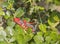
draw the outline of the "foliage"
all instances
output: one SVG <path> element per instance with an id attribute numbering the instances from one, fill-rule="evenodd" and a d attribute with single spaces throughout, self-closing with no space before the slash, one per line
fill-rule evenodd
<path id="1" fill-rule="evenodd" d="M 51 10 L 54 8 L 52 6 L 54 5 L 59 6 L 60 5 L 60 1 L 58 0 L 4 0 L 6 1 L 2 0 L 0 2 L 3 2 L 1 3 L 0 4 L 0 44 L 60 44 L 60 31 L 59 33 L 60 27 L 59 28 L 60 24 L 60 11 L 57 11 L 57 9 Z M 31 28 L 26 29 L 28 30 L 26 32 L 25 29 L 24 29 L 13 21 L 13 17 L 14 19 L 16 17 L 23 19 L 21 20 L 27 20 L 25 21 L 30 22 L 34 23 L 31 25 L 35 26 L 33 27 L 36 28 L 36 31 L 34 32 L 33 33 Z"/>

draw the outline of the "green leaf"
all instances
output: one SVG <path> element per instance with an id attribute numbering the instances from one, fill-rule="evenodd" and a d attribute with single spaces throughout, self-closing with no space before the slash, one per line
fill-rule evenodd
<path id="1" fill-rule="evenodd" d="M 24 44 L 25 43 L 24 39 L 25 33 L 22 28 L 18 25 L 16 25 L 15 28 L 15 35 L 14 36 L 16 40 L 18 43 L 19 44 Z"/>
<path id="2" fill-rule="evenodd" d="M 11 15 L 10 11 L 7 11 L 5 16 L 3 17 L 6 19 L 10 18 L 10 14 Z"/>
<path id="3" fill-rule="evenodd" d="M 32 41 L 31 43 L 30 41 L 30 44 L 34 44 L 36 43 Z"/>
<path id="4" fill-rule="evenodd" d="M 11 16 L 5 15 L 4 18 L 7 19 Z"/>
<path id="5" fill-rule="evenodd" d="M 49 18 L 48 20 L 48 24 L 52 27 L 54 27 L 60 22 L 56 22 L 53 18 Z"/>
<path id="6" fill-rule="evenodd" d="M 24 32 L 23 29 L 19 25 L 16 25 L 15 30 L 16 31 L 16 35 L 15 36 L 17 36 L 15 37 L 17 40 L 19 44 L 27 44 L 29 40 L 30 41 L 32 38 L 33 37 L 33 34 L 31 33 L 29 34 Z M 16 37 L 17 37 L 17 38 Z"/>
<path id="7" fill-rule="evenodd" d="M 53 11 L 50 18 L 52 18 L 56 21 L 59 21 L 59 13 L 54 11 Z"/>
<path id="8" fill-rule="evenodd" d="M 13 27 L 15 26 L 15 23 L 9 19 L 8 21 L 7 19 L 7 25 Z"/>
<path id="9" fill-rule="evenodd" d="M 0 44 L 8 44 L 4 41 L 0 41 Z"/>
<path id="10" fill-rule="evenodd" d="M 13 4 L 14 2 L 14 0 L 8 0 L 8 3 Z"/>
<path id="11" fill-rule="evenodd" d="M 1 9 L 0 11 L 0 16 L 2 15 L 6 15 L 5 14 Z"/>
<path id="12" fill-rule="evenodd" d="M 46 33 L 46 25 L 41 23 L 39 26 L 39 28 L 42 32 Z"/>
<path id="13" fill-rule="evenodd" d="M 40 10 L 44 10 L 44 7 L 39 7 Z"/>
<path id="14" fill-rule="evenodd" d="M 44 34 L 44 37 L 49 36 L 51 32 L 50 30 L 48 31 Z"/>
<path id="15" fill-rule="evenodd" d="M 9 26 L 6 27 L 6 32 L 12 36 L 13 36 L 14 32 L 13 28 Z"/>
<path id="16" fill-rule="evenodd" d="M 52 27 L 56 27 L 59 23 L 59 21 L 57 22 L 52 18 L 50 17 L 48 20 L 48 24 Z"/>
<path id="17" fill-rule="evenodd" d="M 6 15 L 10 16 L 11 14 L 11 12 L 10 11 L 6 11 Z"/>
<path id="18" fill-rule="evenodd" d="M 26 43 L 32 39 L 33 35 L 32 32 L 31 34 L 27 34 L 24 36 L 24 40 Z"/>
<path id="19" fill-rule="evenodd" d="M 58 40 L 57 37 L 58 39 L 58 34 L 56 32 L 52 31 L 50 34 L 50 36 L 54 42 Z"/>
<path id="20" fill-rule="evenodd" d="M 16 30 L 17 34 L 21 34 L 24 35 L 25 33 L 23 28 L 18 25 L 15 26 L 15 32 Z"/>
<path id="21" fill-rule="evenodd" d="M 41 6 L 34 6 L 35 12 L 39 11 L 37 10 L 43 11 L 45 8 Z"/>
<path id="22" fill-rule="evenodd" d="M 5 3 L 4 2 L 2 6 L 7 8 L 9 4 L 10 3 L 6 2 Z"/>
<path id="23" fill-rule="evenodd" d="M 17 9 L 14 15 L 16 17 L 20 17 L 24 15 L 24 11 L 21 7 Z"/>
<path id="24" fill-rule="evenodd" d="M 16 41 L 17 39 L 18 44 L 25 44 L 24 40 L 24 36 L 22 34 L 18 35 L 17 33 L 16 37 Z"/>
<path id="25" fill-rule="evenodd" d="M 52 38 L 50 36 L 46 36 L 45 41 L 46 39 L 46 44 L 49 44 L 51 42 Z"/>
<path id="26" fill-rule="evenodd" d="M 30 28 L 28 28 L 27 31 L 27 33 L 32 33 L 32 29 Z"/>
<path id="27" fill-rule="evenodd" d="M 59 21 L 59 17 L 56 15 L 54 16 L 53 17 L 55 21 Z"/>
<path id="28" fill-rule="evenodd" d="M 60 5 L 60 0 L 54 0 L 54 2 L 56 5 Z"/>
<path id="29" fill-rule="evenodd" d="M 36 44 L 43 44 L 44 39 L 42 35 L 43 35 L 41 31 L 41 33 L 39 32 L 38 34 L 34 36 L 34 40 Z"/>

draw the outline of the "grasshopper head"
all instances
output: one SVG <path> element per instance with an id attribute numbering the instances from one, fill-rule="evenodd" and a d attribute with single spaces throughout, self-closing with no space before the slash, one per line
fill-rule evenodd
<path id="1" fill-rule="evenodd" d="M 19 22 L 20 20 L 20 18 L 14 18 L 13 21 L 15 22 Z"/>

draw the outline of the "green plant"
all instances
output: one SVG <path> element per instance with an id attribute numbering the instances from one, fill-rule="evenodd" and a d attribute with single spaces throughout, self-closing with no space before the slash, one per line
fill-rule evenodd
<path id="1" fill-rule="evenodd" d="M 0 44 L 60 44 L 60 32 L 59 31 L 60 27 L 59 29 L 60 23 L 60 12 L 54 9 L 53 11 L 51 5 L 57 5 L 55 6 L 60 5 L 59 1 L 60 2 L 59 0 L 43 0 L 45 1 L 39 0 L 6 0 L 5 2 L 3 1 L 2 5 L 0 7 Z M 26 32 L 21 26 L 20 26 L 13 21 L 13 17 L 14 19 L 16 17 L 23 19 L 21 20 L 26 20 L 28 22 L 32 22 L 33 24 L 32 25 L 36 28 L 36 32 L 33 33 L 31 28 L 28 28 Z"/>

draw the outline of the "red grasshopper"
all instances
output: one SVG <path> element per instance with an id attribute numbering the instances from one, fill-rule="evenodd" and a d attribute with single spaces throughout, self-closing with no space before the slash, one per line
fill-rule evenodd
<path id="1" fill-rule="evenodd" d="M 16 23 L 23 28 L 25 29 L 23 30 L 27 30 L 29 28 L 33 29 L 32 30 L 32 32 L 35 32 L 35 29 L 33 25 L 31 25 L 28 21 L 27 23 L 25 19 L 24 21 L 19 18 L 15 18 L 13 19 L 15 23 Z"/>

